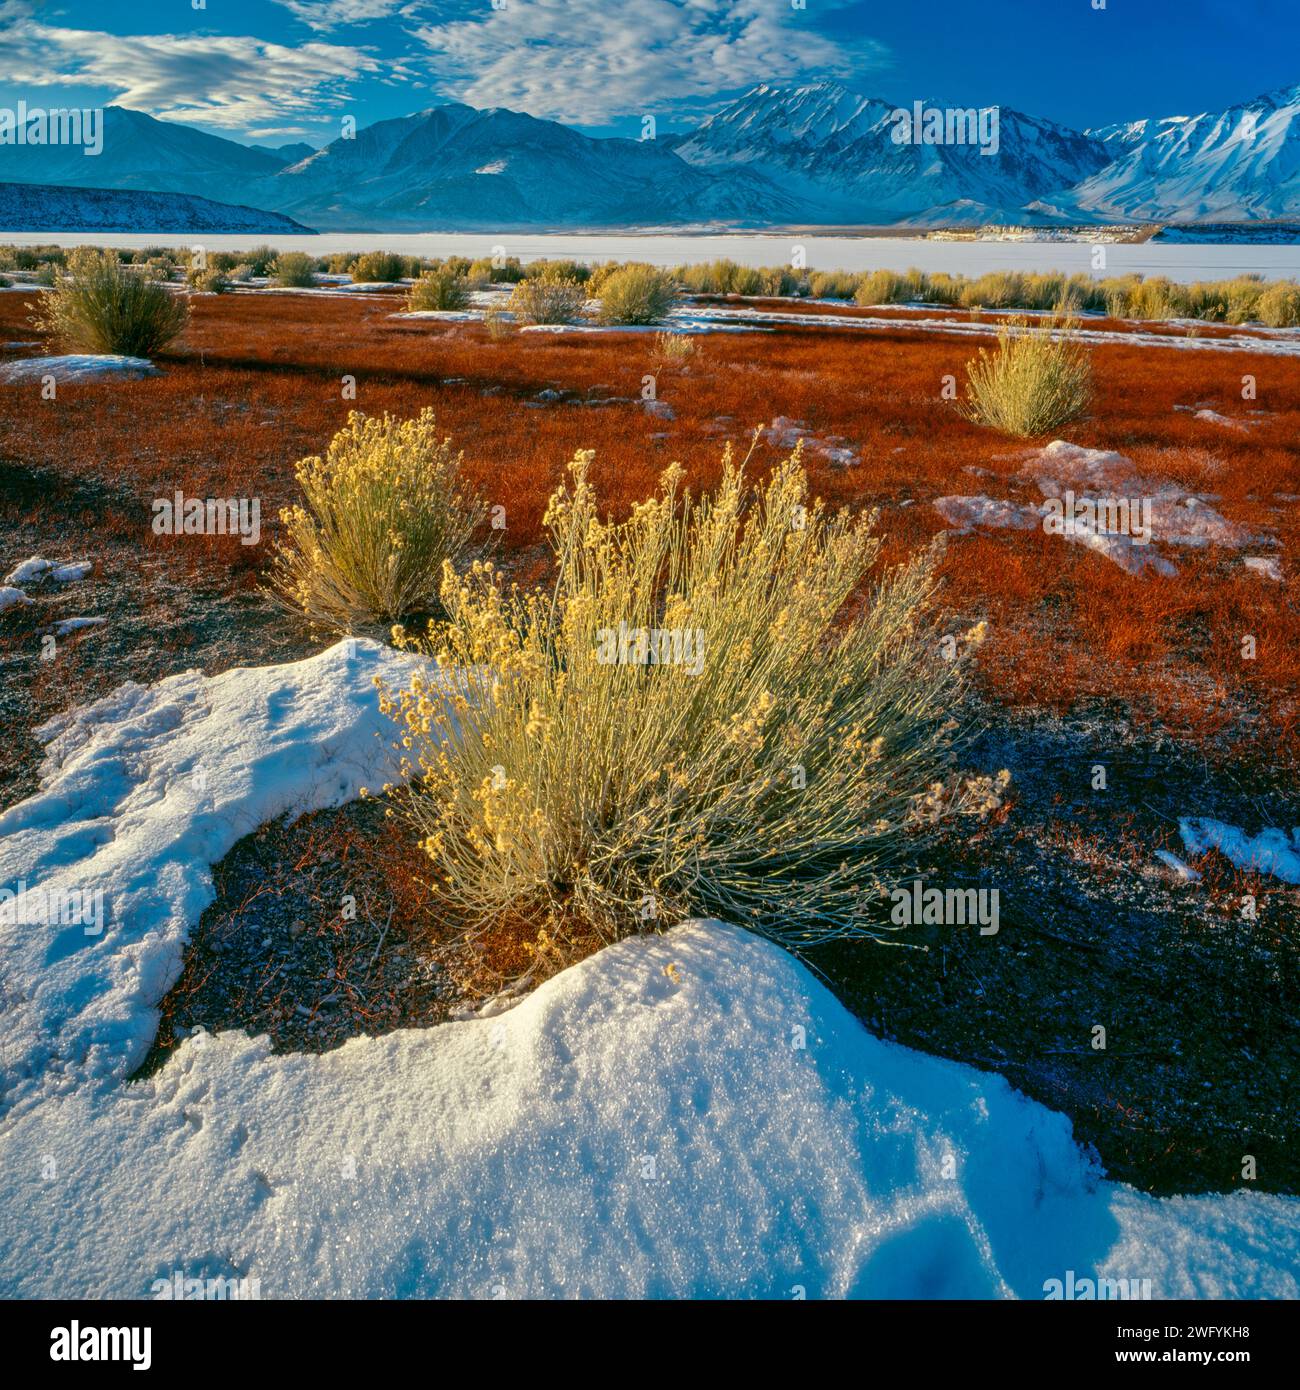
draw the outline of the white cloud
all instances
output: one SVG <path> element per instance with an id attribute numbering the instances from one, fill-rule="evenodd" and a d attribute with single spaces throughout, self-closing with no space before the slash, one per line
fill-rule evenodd
<path id="1" fill-rule="evenodd" d="M 794 80 L 804 76 L 849 77 L 882 64 L 886 50 L 870 39 L 843 44 L 818 33 L 815 18 L 843 0 L 816 0 L 804 11 L 780 0 L 537 0 L 504 0 L 504 9 L 486 5 L 473 18 L 423 24 L 413 32 L 430 50 L 429 66 L 443 92 L 475 106 L 505 106 L 538 116 L 584 124 L 600 124 L 615 116 L 667 110 L 684 100 L 706 98 L 760 81 Z"/>
<path id="2" fill-rule="evenodd" d="M 476 0 L 471 8 L 461 0 L 274 0 L 280 12 L 298 18 L 313 31 L 312 42 L 297 44 L 213 33 L 122 35 L 43 24 L 36 0 L 0 0 L 7 88 L 85 86 L 106 90 L 113 101 L 157 116 L 235 130 L 285 129 L 344 106 L 357 79 L 413 89 L 410 110 L 428 104 L 427 89 L 478 106 L 502 106 L 572 123 L 597 124 L 646 113 L 676 117 L 716 105 L 718 97 L 759 82 L 826 77 L 852 79 L 883 65 L 885 50 L 869 38 L 841 41 L 818 32 L 828 13 L 856 0 L 813 0 L 801 11 L 785 0 L 497 0 Z M 384 50 L 327 41 L 326 31 L 357 25 Z"/>
<path id="3" fill-rule="evenodd" d="M 341 27 L 374 21 L 417 9 L 418 5 L 410 3 L 406 0 L 273 0 L 314 30 L 326 31 Z"/>
<path id="4" fill-rule="evenodd" d="M 21 18 L 6 35 L 6 77 L 9 88 L 81 85 L 109 90 L 113 103 L 146 111 L 164 119 L 191 120 L 218 127 L 238 129 L 309 116 L 344 102 L 348 84 L 359 76 L 392 71 L 366 49 L 317 42 L 290 47 L 251 37 L 212 35 L 119 35 L 43 25 Z"/>

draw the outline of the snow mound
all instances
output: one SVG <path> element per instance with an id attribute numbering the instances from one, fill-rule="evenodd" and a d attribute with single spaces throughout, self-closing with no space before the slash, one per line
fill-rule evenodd
<path id="1" fill-rule="evenodd" d="M 1300 884 L 1300 827 L 1296 827 L 1290 834 L 1279 828 L 1265 828 L 1253 837 L 1237 826 L 1207 818 L 1179 818 L 1180 835 L 1187 850 L 1192 855 L 1211 849 L 1218 850 L 1237 867 L 1272 875 L 1287 883 Z"/>
<path id="2" fill-rule="evenodd" d="M 1042 515 L 1036 510 L 1010 501 L 990 498 L 983 494 L 970 496 L 952 495 L 936 498 L 933 505 L 949 526 L 965 534 L 977 525 L 992 528 L 1036 529 L 1042 526 Z"/>
<path id="3" fill-rule="evenodd" d="M 17 1004 L 9 1013 L 3 1062 L 4 1106 L 39 1086 L 46 1072 L 120 1078 L 142 1061 L 157 1028 L 157 1004 L 178 976 L 189 928 L 214 896 L 209 868 L 240 838 L 278 815 L 344 803 L 368 782 L 382 782 L 393 726 L 379 711 L 372 676 L 397 677 L 412 661 L 370 642 L 341 642 L 315 658 L 287 666 L 232 670 L 210 679 L 193 670 L 145 688 L 131 682 L 104 699 L 42 727 L 37 734 L 48 744 L 39 793 L 0 815 L 0 889 L 61 901 L 89 902 L 102 891 L 102 928 L 78 920 L 22 921 L 15 902 L 0 903 L 0 951 Z"/>
<path id="4" fill-rule="evenodd" d="M 1021 476 L 1035 480 L 1043 497 L 1060 499 L 1067 489 L 1083 489 L 1081 496 L 1111 498 L 1150 499 L 1152 536 L 1159 543 L 1173 545 L 1241 547 L 1254 539 L 1246 529 L 1228 520 L 1202 499 L 1184 492 L 1176 483 L 1144 476 L 1127 456 L 1111 451 L 1096 450 L 1057 440 L 1032 456 L 1021 469 Z"/>
<path id="5" fill-rule="evenodd" d="M 107 618 L 100 616 L 79 616 L 62 620 L 57 623 L 54 630 L 54 636 L 59 637 L 67 636 L 74 632 L 106 624 Z"/>
<path id="6" fill-rule="evenodd" d="M 1136 577 L 1150 570 L 1167 577 L 1177 573 L 1176 567 L 1153 544 L 1201 547 L 1211 545 L 1238 548 L 1261 539 L 1223 516 L 1202 498 L 1184 493 L 1176 484 L 1142 475 L 1127 455 L 1056 440 L 1026 458 L 1018 478 L 1035 483 L 1044 501 L 1037 507 L 982 495 L 938 497 L 933 504 L 949 526 L 964 534 L 977 526 L 1018 529 L 1042 528 L 1068 541 L 1088 546 Z"/>
<path id="7" fill-rule="evenodd" d="M 1045 524 L 1045 508 L 1028 506 L 979 494 L 972 496 L 951 495 L 935 499 L 933 505 L 947 523 L 960 534 L 966 534 L 979 525 L 993 529 L 1041 530 Z M 1176 573 L 1175 566 L 1147 545 L 1139 544 L 1132 536 L 1096 530 L 1077 525 L 1075 529 L 1063 534 L 1061 539 L 1093 549 L 1134 576 L 1140 576 L 1149 568 L 1167 577 Z"/>
<path id="8" fill-rule="evenodd" d="M 850 445 L 849 441 L 840 436 L 819 437 L 803 422 L 778 415 L 766 429 L 767 440 L 777 448 L 793 450 L 798 443 L 802 442 L 807 450 L 825 457 L 832 466 L 838 468 L 857 467 L 860 461 L 858 451 Z"/>
<path id="9" fill-rule="evenodd" d="M 39 582 L 47 578 L 59 583 L 78 582 L 85 579 L 93 570 L 93 561 L 61 563 L 34 556 L 16 566 L 5 578 L 6 583 L 18 585 Z"/>
<path id="10" fill-rule="evenodd" d="M 1246 431 L 1250 427 L 1244 422 L 1223 415 L 1211 409 L 1196 410 L 1194 418 L 1208 423 L 1212 423 L 1221 427 L 1241 431 Z"/>
<path id="11" fill-rule="evenodd" d="M 262 1297 L 889 1296 L 1042 1297 L 1053 1279 L 1149 1280 L 1151 1297 L 1295 1297 L 1300 1291 L 1300 1201 L 1261 1194 L 1158 1200 L 1104 1180 L 1072 1138 L 1068 1119 L 1020 1096 L 1003 1079 L 873 1038 L 803 966 L 769 942 L 720 923 L 697 922 L 605 949 L 495 1016 L 352 1041 L 327 1055 L 272 1055 L 267 1038 L 196 1032 L 151 1080 L 120 1084 L 151 1035 L 158 1000 L 176 977 L 186 930 L 212 896 L 208 865 L 261 820 L 342 800 L 382 774 L 387 745 L 370 677 L 402 680 L 414 660 L 358 640 L 292 665 L 171 678 L 148 690 L 132 685 L 51 727 L 42 791 L 0 819 L 0 881 L 65 879 L 103 887 L 115 908 L 102 936 L 89 940 L 37 926 L 6 929 L 12 1076 L 24 1094 L 0 1130 L 0 1291 L 10 1296 L 148 1297 L 154 1281 L 182 1276 L 256 1279 Z"/>
<path id="12" fill-rule="evenodd" d="M 104 378 L 134 379 L 160 375 L 160 371 L 148 359 L 114 354 L 92 354 L 26 358 L 0 365 L 0 383 L 20 383 L 38 381 L 49 374 L 59 383 L 88 381 Z"/>

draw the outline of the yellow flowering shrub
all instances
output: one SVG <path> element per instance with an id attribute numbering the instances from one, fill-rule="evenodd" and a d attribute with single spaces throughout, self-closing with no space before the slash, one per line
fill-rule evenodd
<path id="1" fill-rule="evenodd" d="M 417 825 L 441 896 L 479 939 L 529 923 L 533 975 L 546 974 L 589 945 L 704 913 L 748 926 L 796 948 L 833 937 L 881 935 L 892 927 L 878 906 L 901 857 L 914 799 L 951 774 L 952 710 L 964 680 L 962 661 L 945 661 L 926 616 L 935 583 L 932 553 L 868 579 L 879 552 L 874 513 L 833 512 L 811 497 L 798 450 L 760 485 L 727 453 L 716 493 L 693 498 L 676 464 L 664 473 L 659 490 L 619 523 L 601 518 L 589 474 L 591 453 L 578 453 L 546 513 L 558 571 L 553 588 L 523 592 L 481 562 L 462 575 L 446 564 L 441 595 L 448 616 L 404 644 L 427 652 L 439 667 L 381 696 L 408 746 L 406 809 Z"/>
<path id="2" fill-rule="evenodd" d="M 326 458 L 310 457 L 299 462 L 297 476 L 306 504 L 280 512 L 286 538 L 277 545 L 270 576 L 274 591 L 284 603 L 306 615 L 316 627 L 345 633 L 435 608 L 443 563 L 460 558 L 486 510 L 464 485 L 460 472 L 461 456 L 437 433 L 433 411 L 427 408 L 415 419 L 369 418 L 355 411 L 331 442 Z"/>

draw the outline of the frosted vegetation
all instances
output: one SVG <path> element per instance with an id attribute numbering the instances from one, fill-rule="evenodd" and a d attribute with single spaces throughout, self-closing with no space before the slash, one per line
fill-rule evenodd
<path id="1" fill-rule="evenodd" d="M 716 493 L 692 497 L 677 466 L 665 471 L 658 491 L 621 522 L 602 520 L 584 452 L 551 499 L 546 519 L 557 567 L 553 587 L 522 592 L 481 562 L 462 575 L 446 565 L 441 593 L 448 617 L 406 643 L 435 658 L 441 677 L 417 675 L 383 701 L 400 723 L 413 790 L 405 802 L 433 865 L 438 896 L 480 940 L 525 927 L 516 957 L 501 963 L 501 973 L 544 977 L 603 942 L 699 913 L 739 922 L 797 948 L 829 937 L 878 936 L 893 929 L 880 907 L 919 800 L 965 809 L 973 792 L 947 784 L 963 663 L 944 659 L 927 610 L 934 586 L 934 556 L 928 551 L 866 583 L 882 547 L 872 513 L 833 512 L 811 497 L 798 451 L 759 484 L 728 453 Z"/>
<path id="2" fill-rule="evenodd" d="M 285 536 L 277 544 L 271 574 L 273 593 L 290 608 L 306 616 L 315 628 L 332 632 L 356 631 L 434 607 L 443 564 L 459 558 L 485 511 L 470 495 L 460 475 L 460 457 L 437 432 L 433 411 L 427 408 L 416 419 L 369 418 L 355 411 L 331 443 L 326 456 L 302 459 L 296 471 L 305 502 L 281 513 Z"/>

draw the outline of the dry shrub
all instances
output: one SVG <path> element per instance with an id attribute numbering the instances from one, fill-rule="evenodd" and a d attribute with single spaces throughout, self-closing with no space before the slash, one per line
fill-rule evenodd
<path id="1" fill-rule="evenodd" d="M 372 250 L 359 256 L 351 267 L 351 275 L 354 283 L 396 282 L 402 278 L 407 268 L 407 260 L 398 254 Z"/>
<path id="2" fill-rule="evenodd" d="M 408 300 L 408 309 L 412 311 L 460 311 L 466 309 L 470 302 L 470 290 L 468 281 L 446 269 L 423 272 L 413 285 Z"/>
<path id="3" fill-rule="evenodd" d="M 214 266 L 205 268 L 191 267 L 187 272 L 187 283 L 193 291 L 205 293 L 224 294 L 230 289 L 230 279 L 226 272 Z"/>
<path id="4" fill-rule="evenodd" d="M 572 280 L 537 277 L 519 281 L 511 294 L 508 306 L 518 321 L 527 324 L 569 324 L 575 322 L 581 314 L 587 299 L 586 289 Z"/>
<path id="5" fill-rule="evenodd" d="M 301 288 L 315 286 L 316 262 L 315 258 L 301 252 L 287 252 L 277 256 L 269 267 L 270 278 L 279 286 Z"/>
<path id="6" fill-rule="evenodd" d="M 667 315 L 675 298 L 675 288 L 670 275 L 649 265 L 632 264 L 602 279 L 598 317 L 601 324 L 641 326 L 657 323 Z"/>
<path id="7" fill-rule="evenodd" d="M 83 352 L 148 357 L 159 351 L 186 327 L 190 308 L 184 299 L 131 268 L 124 267 L 114 253 L 86 247 L 69 254 L 65 275 L 43 296 L 32 321 L 35 326 L 69 348 Z"/>
<path id="8" fill-rule="evenodd" d="M 677 367 L 685 365 L 696 355 L 698 345 L 694 337 L 681 333 L 662 331 L 654 335 L 651 355 L 654 362 L 661 367 Z"/>
<path id="9" fill-rule="evenodd" d="M 1057 318 L 1043 330 L 1032 328 L 1026 319 L 1013 319 L 999 328 L 997 349 L 981 348 L 977 357 L 968 363 L 968 399 L 963 404 L 963 414 L 972 421 L 1019 437 L 1032 437 L 1051 431 L 1084 413 L 1093 398 L 1091 358 L 1073 333 L 1073 320 Z"/>
<path id="10" fill-rule="evenodd" d="M 443 563 L 460 558 L 484 513 L 484 505 L 472 498 L 460 475 L 461 455 L 452 453 L 450 441 L 437 435 L 433 410 L 426 408 L 416 419 L 369 418 L 355 411 L 331 442 L 326 458 L 310 457 L 300 461 L 296 474 L 306 502 L 280 513 L 287 535 L 278 545 L 270 576 L 273 592 L 289 607 L 306 615 L 314 627 L 343 633 L 433 610 Z"/>
<path id="11" fill-rule="evenodd" d="M 498 305 L 491 305 L 484 312 L 482 321 L 490 339 L 494 341 L 500 341 L 510 336 L 514 331 L 514 325 L 504 309 Z"/>
<path id="12" fill-rule="evenodd" d="M 1276 327 L 1300 327 L 1300 285 L 1293 281 L 1281 281 L 1271 285 L 1263 291 L 1256 306 L 1259 320 L 1266 325 Z"/>
<path id="13" fill-rule="evenodd" d="M 409 644 L 433 654 L 439 669 L 382 698 L 413 751 L 404 803 L 435 866 L 439 894 L 490 959 L 495 934 L 526 932 L 527 974 L 544 975 L 600 942 L 700 913 L 732 920 L 797 948 L 833 937 L 873 937 L 892 931 L 884 895 L 905 855 L 906 825 L 917 800 L 946 776 L 963 663 L 945 661 L 924 617 L 934 588 L 934 557 L 929 551 L 863 585 L 880 552 L 873 513 L 834 512 L 811 498 L 798 451 L 757 486 L 727 452 L 716 493 L 692 498 L 677 464 L 663 473 L 659 491 L 619 523 L 601 519 L 589 477 L 590 453 L 578 453 L 545 518 L 558 567 L 553 589 L 522 591 L 481 562 L 462 577 L 447 565 L 441 594 L 449 617 Z"/>

